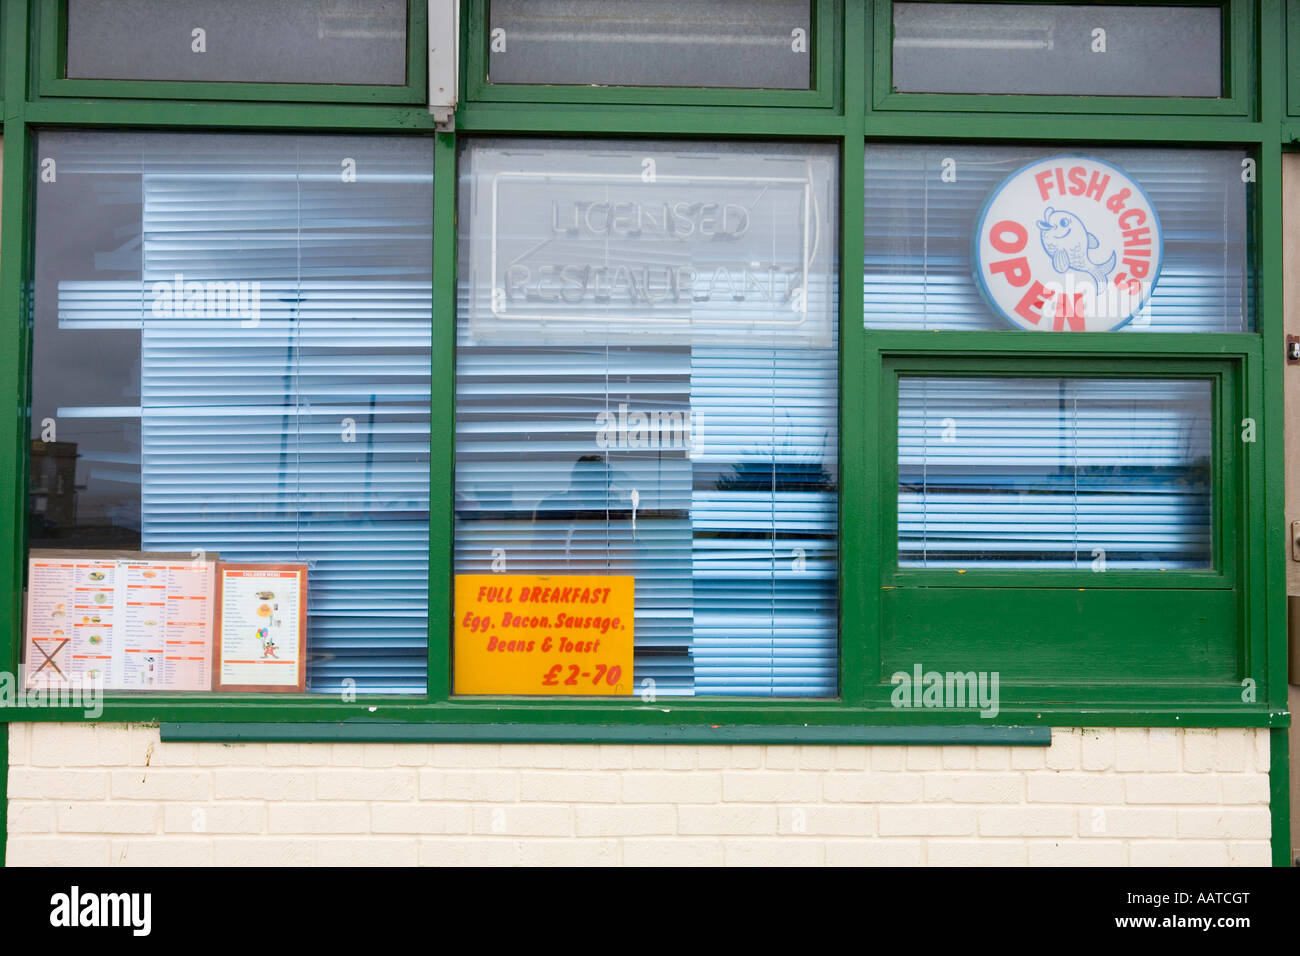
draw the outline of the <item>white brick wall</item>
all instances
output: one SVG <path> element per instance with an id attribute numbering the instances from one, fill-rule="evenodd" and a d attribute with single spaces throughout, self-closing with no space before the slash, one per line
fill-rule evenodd
<path id="1" fill-rule="evenodd" d="M 7 858 L 13 865 L 511 864 L 672 865 L 1269 865 L 1270 833 L 1267 730 L 1054 730 L 1052 747 L 908 747 L 382 744 L 162 744 L 156 727 L 115 724 L 11 724 Z"/>

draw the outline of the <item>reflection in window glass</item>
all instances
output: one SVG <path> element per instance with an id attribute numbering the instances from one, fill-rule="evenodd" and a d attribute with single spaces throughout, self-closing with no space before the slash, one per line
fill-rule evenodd
<path id="1" fill-rule="evenodd" d="M 938 3 L 894 2 L 893 86 L 899 92 L 1002 94 L 1050 94 L 1203 97 L 1221 97 L 1221 9 L 1215 6 L 1145 6 L 988 3 Z"/>
<path id="2" fill-rule="evenodd" d="M 898 470 L 898 558 L 900 567 L 979 568 L 1182 569 L 1211 566 L 1211 384 L 1204 380 L 945 378 L 904 376 L 899 381 Z"/>
<path id="3" fill-rule="evenodd" d="M 635 673 L 629 695 L 650 686 L 660 695 L 832 696 L 836 693 L 837 372 L 835 267 L 838 172 L 833 148 L 782 144 L 651 144 L 478 141 L 461 156 L 461 311 L 458 319 L 455 566 L 458 574 L 606 575 L 635 577 Z"/>
<path id="4" fill-rule="evenodd" d="M 36 194 L 35 300 L 31 424 L 33 485 L 29 530 L 31 547 L 219 553 L 225 560 L 309 563 L 308 681 L 313 691 L 337 693 L 350 678 L 358 691 L 424 693 L 427 662 L 427 568 L 432 196 L 431 141 L 402 138 L 42 132 L 38 152 L 56 175 L 39 179 Z"/>
<path id="5" fill-rule="evenodd" d="M 1143 243 L 1146 233 L 1119 234 L 1108 248 L 1079 244 L 1052 251 L 1090 258 L 1053 261 L 1047 227 L 1059 224 L 1059 213 L 1068 212 L 1105 239 L 1104 224 L 1144 228 L 1106 209 L 1122 179 L 1135 183 L 1125 207 L 1145 206 L 1158 216 L 1163 255 L 1146 257 L 1153 264 L 1154 286 L 1121 330 L 1139 332 L 1238 332 L 1254 330 L 1247 188 L 1241 173 L 1246 153 L 1240 150 L 1044 148 L 998 145 L 866 145 L 864 297 L 865 325 L 870 328 L 942 330 L 1009 330 L 1017 327 L 981 287 L 975 233 L 991 200 L 1030 165 L 1064 153 L 1085 153 L 1102 179 L 1105 165 L 1114 166 L 1101 204 L 1081 192 L 1067 176 L 1080 163 L 1062 162 L 1064 191 L 1053 174 L 1044 182 L 1048 198 L 1025 206 L 1016 220 L 1025 248 L 1006 255 L 1004 262 L 1027 256 L 1036 275 L 1091 296 L 1091 263 L 1111 263 L 1105 278 L 1113 288 L 1126 268 L 1124 243 Z M 1039 329 L 1072 328 L 1070 322 L 1054 323 L 1051 305 Z M 1016 275 L 1013 269 L 996 277 L 1000 293 Z"/>
<path id="6" fill-rule="evenodd" d="M 219 0 L 68 0 L 66 74 L 69 78 L 378 85 L 406 84 L 407 38 L 407 5 L 405 0 L 260 0 L 233 4 Z"/>
<path id="7" fill-rule="evenodd" d="M 811 88 L 810 0 L 712 0 L 708 3 L 677 0 L 495 0 L 490 4 L 489 79 L 494 84 L 544 84 L 789 89 Z"/>

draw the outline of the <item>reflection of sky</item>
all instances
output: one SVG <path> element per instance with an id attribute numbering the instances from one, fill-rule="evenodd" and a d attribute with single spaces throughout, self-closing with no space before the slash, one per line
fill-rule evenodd
<path id="1" fill-rule="evenodd" d="M 77 443 L 78 517 L 84 523 L 103 524 L 106 516 L 131 515 L 130 526 L 139 526 L 139 418 L 81 418 L 57 415 L 57 408 L 75 406 L 139 406 L 140 357 L 139 330 L 62 330 L 58 328 L 58 282 L 73 279 L 139 279 L 141 209 L 137 176 L 80 175 L 61 171 L 55 183 L 38 183 L 37 199 L 31 435 L 39 439 L 44 418 L 56 418 L 58 441 Z"/>

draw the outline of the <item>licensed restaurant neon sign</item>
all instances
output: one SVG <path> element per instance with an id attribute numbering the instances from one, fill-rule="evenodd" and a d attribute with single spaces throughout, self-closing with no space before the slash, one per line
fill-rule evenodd
<path id="1" fill-rule="evenodd" d="M 594 141 L 578 147 L 566 144 L 524 149 L 515 144 L 477 144 L 466 154 L 468 241 L 462 250 L 470 333 L 474 341 L 498 344 L 748 344 L 756 346 L 830 347 L 834 340 L 838 208 L 836 154 L 819 146 L 740 148 L 721 144 L 664 147 Z"/>
<path id="2" fill-rule="evenodd" d="M 1139 325 L 1149 320 L 1144 310 L 1160 274 L 1163 244 L 1158 214 L 1140 185 L 1123 170 L 1107 162 L 1083 156 L 1057 156 L 1032 163 L 1011 174 L 991 195 L 977 221 L 973 253 L 977 284 L 993 309 L 1021 329 L 1050 331 L 1113 331 L 1136 319 Z"/>

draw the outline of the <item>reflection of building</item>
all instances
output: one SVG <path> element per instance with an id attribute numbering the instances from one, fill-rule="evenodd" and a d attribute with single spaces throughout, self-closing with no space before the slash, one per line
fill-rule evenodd
<path id="1" fill-rule="evenodd" d="M 45 442 L 33 439 L 30 443 L 29 510 L 34 524 L 39 522 L 45 531 L 51 533 L 74 526 L 76 519 L 76 498 L 75 475 L 77 456 L 77 444 L 73 442 Z"/>

